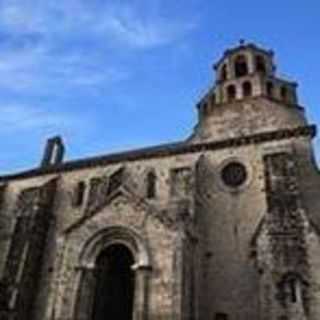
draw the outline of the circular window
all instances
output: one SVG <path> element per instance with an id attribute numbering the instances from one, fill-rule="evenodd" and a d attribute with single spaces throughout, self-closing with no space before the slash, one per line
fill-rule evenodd
<path id="1" fill-rule="evenodd" d="M 226 165 L 222 170 L 221 175 L 223 181 L 228 187 L 232 187 L 235 188 L 240 186 L 246 181 L 247 177 L 247 171 L 244 165 L 238 162 L 231 162 Z"/>

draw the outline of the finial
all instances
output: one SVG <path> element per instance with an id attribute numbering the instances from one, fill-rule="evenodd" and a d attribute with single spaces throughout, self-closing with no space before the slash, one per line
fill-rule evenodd
<path id="1" fill-rule="evenodd" d="M 242 46 L 244 45 L 246 41 L 244 39 L 240 39 L 239 44 L 240 42 L 241 47 Z"/>

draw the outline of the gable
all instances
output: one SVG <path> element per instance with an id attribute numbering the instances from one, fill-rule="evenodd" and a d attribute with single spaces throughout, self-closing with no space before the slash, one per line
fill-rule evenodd
<path id="1" fill-rule="evenodd" d="M 137 220 L 139 220 L 146 215 L 146 214 L 150 209 L 148 204 L 142 199 L 138 196 L 133 193 L 127 188 L 123 186 L 121 186 L 109 194 L 98 192 L 92 200 L 92 203 L 88 202 L 85 210 L 83 216 L 70 226 L 63 231 L 67 234 L 71 233 L 79 228 L 83 225 L 94 219 L 95 220 L 100 220 L 106 221 L 112 217 L 114 221 L 114 216 L 120 220 L 126 217 L 122 215 L 128 215 L 128 213 L 135 214 Z M 100 216 L 97 219 L 96 216 Z"/>

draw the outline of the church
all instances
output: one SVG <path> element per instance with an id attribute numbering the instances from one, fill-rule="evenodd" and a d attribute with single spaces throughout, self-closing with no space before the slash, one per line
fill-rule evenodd
<path id="1" fill-rule="evenodd" d="M 64 160 L 65 147 L 61 136 L 48 139 L 40 165 L 29 170 L 0 177 L 0 320 L 300 320 L 320 320 L 320 178 L 311 141 L 316 135 L 316 126 L 308 124 L 304 108 L 298 102 L 297 83 L 278 77 L 274 53 L 254 44 L 241 42 L 238 46 L 227 50 L 214 66 L 216 80 L 197 104 L 198 120 L 190 136 L 181 142 L 69 161 Z"/>

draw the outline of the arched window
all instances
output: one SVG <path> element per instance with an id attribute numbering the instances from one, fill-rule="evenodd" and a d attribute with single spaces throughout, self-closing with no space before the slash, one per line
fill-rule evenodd
<path id="1" fill-rule="evenodd" d="M 300 276 L 300 275 L 293 273 L 288 273 L 283 277 L 281 282 L 279 284 L 279 297 L 282 297 L 283 301 L 287 304 L 294 304 L 303 300 L 303 288 L 307 285 Z"/>
<path id="2" fill-rule="evenodd" d="M 246 57 L 244 55 L 240 55 L 236 58 L 235 63 L 235 75 L 236 77 L 240 77 L 244 76 L 248 74 L 248 65 Z"/>
<path id="3" fill-rule="evenodd" d="M 244 97 L 248 97 L 252 96 L 253 91 L 251 82 L 249 81 L 245 81 L 247 82 L 244 82 L 242 86 L 243 94 Z"/>
<path id="4" fill-rule="evenodd" d="M 296 303 L 297 301 L 297 279 L 293 278 L 290 278 L 288 282 L 289 296 L 290 300 L 292 303 Z"/>
<path id="5" fill-rule="evenodd" d="M 98 257 L 96 261 L 96 269 L 95 273 L 96 281 L 96 286 L 93 307 L 92 320 L 118 319 L 125 320 L 133 320 L 134 286 L 134 274 L 132 267 L 134 260 L 132 253 L 127 247 L 121 244 L 114 244 L 103 251 Z"/>
<path id="6" fill-rule="evenodd" d="M 228 80 L 227 79 L 227 66 L 225 65 L 223 65 L 221 70 L 220 79 L 222 81 Z"/>
<path id="7" fill-rule="evenodd" d="M 216 95 L 214 94 L 212 94 L 210 99 L 211 101 L 211 105 L 215 105 L 216 103 Z"/>
<path id="8" fill-rule="evenodd" d="M 152 171 L 147 174 L 147 197 L 148 199 L 152 199 L 156 197 L 156 181 L 157 179 L 155 173 Z"/>
<path id="9" fill-rule="evenodd" d="M 270 81 L 268 81 L 267 84 L 267 94 L 269 97 L 273 97 L 274 95 L 274 84 Z"/>
<path id="10" fill-rule="evenodd" d="M 236 99 L 236 86 L 234 85 L 229 85 L 227 88 L 227 93 L 228 101 L 232 101 Z"/>
<path id="11" fill-rule="evenodd" d="M 266 66 L 264 57 L 260 56 L 256 56 L 256 71 L 264 74 L 266 73 Z"/>
<path id="12" fill-rule="evenodd" d="M 82 205 L 84 200 L 85 193 L 86 187 L 86 185 L 84 181 L 80 181 L 76 186 L 74 192 L 73 206 L 78 207 Z"/>
<path id="13" fill-rule="evenodd" d="M 208 103 L 206 102 L 205 101 L 202 105 L 202 111 L 204 116 L 206 116 L 208 113 Z"/>
<path id="14" fill-rule="evenodd" d="M 286 101 L 288 98 L 288 90 L 286 86 L 282 86 L 280 89 L 280 93 L 282 100 Z"/>
<path id="15" fill-rule="evenodd" d="M 216 313 L 215 316 L 214 320 L 228 320 L 228 315 L 225 313 Z"/>

